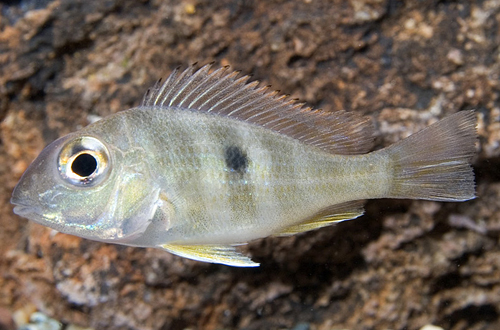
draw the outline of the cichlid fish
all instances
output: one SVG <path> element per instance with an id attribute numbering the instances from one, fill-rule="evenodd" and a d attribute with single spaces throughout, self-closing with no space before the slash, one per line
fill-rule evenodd
<path id="1" fill-rule="evenodd" d="M 184 71 L 175 70 L 163 84 L 156 84 L 147 94 L 139 107 L 117 113 L 59 139 L 47 146 L 28 168 L 15 188 L 11 199 L 15 213 L 61 232 L 99 241 L 135 246 L 159 248 L 190 259 L 236 266 L 248 267 L 259 266 L 236 250 L 234 246 L 271 235 L 289 235 L 309 231 L 363 215 L 363 200 L 377 198 L 404 198 L 443 201 L 464 201 L 475 197 L 474 175 L 470 162 L 475 151 L 476 117 L 472 111 L 461 111 L 387 148 L 371 152 L 373 130 L 369 118 L 345 111 L 327 112 L 305 108 L 299 103 L 248 80 L 225 67 L 212 71 L 208 64 L 197 71 L 192 66 Z"/>

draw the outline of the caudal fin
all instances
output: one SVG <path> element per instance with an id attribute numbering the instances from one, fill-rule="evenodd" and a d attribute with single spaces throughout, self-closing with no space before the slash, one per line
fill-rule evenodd
<path id="1" fill-rule="evenodd" d="M 470 162 L 475 152 L 476 132 L 476 117 L 473 111 L 460 111 L 393 145 L 383 151 L 389 154 L 395 165 L 394 170 L 393 184 L 389 197 L 433 200 L 440 201 L 465 201 L 475 197 L 475 191 L 474 174 Z"/>

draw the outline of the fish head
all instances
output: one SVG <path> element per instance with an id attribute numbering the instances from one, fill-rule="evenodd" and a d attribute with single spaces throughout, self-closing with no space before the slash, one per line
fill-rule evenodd
<path id="1" fill-rule="evenodd" d="M 80 133 L 72 133 L 55 141 L 46 147 L 27 169 L 13 191 L 11 203 L 15 205 L 14 213 L 61 232 L 95 240 L 125 244 L 133 240 L 146 230 L 157 208 L 159 191 L 155 186 L 148 169 L 137 150 L 131 152 L 117 148 L 114 144 L 99 137 Z"/>

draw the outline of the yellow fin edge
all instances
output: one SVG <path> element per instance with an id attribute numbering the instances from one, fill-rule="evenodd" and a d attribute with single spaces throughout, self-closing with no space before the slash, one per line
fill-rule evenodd
<path id="1" fill-rule="evenodd" d="M 230 245 L 193 245 L 171 244 L 163 244 L 158 247 L 173 254 L 190 259 L 204 262 L 215 263 L 238 267 L 257 267 L 261 264 L 252 261 L 249 257 L 245 256 L 236 250 L 234 246 Z"/>
<path id="2" fill-rule="evenodd" d="M 314 216 L 298 224 L 285 228 L 277 234 L 273 234 L 276 236 L 289 236 L 321 228 L 339 222 L 356 218 L 364 214 L 363 205 L 364 201 L 354 201 L 340 204 L 329 207 L 321 211 Z"/>

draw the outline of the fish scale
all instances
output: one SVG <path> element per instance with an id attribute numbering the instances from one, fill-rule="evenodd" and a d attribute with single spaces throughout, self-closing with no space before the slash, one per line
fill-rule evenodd
<path id="1" fill-rule="evenodd" d="M 194 240 L 205 243 L 221 243 L 221 234 L 231 240 L 238 236 L 242 242 L 256 238 L 253 233 L 240 234 L 242 230 L 251 226 L 260 226 L 266 230 L 276 230 L 296 223 L 318 210 L 353 199 L 362 199 L 382 195 L 374 193 L 379 190 L 380 182 L 372 185 L 365 184 L 362 190 L 357 182 L 368 182 L 371 173 L 365 174 L 363 180 L 356 178 L 359 168 L 367 167 L 356 156 L 346 157 L 336 157 L 314 148 L 308 148 L 290 139 L 277 139 L 274 132 L 258 129 L 242 122 L 222 120 L 214 116 L 204 116 L 179 109 L 160 113 L 163 118 L 159 119 L 159 113 L 147 112 L 140 113 L 141 121 L 128 117 L 131 121 L 151 126 L 153 122 L 161 124 L 162 130 L 157 132 L 151 131 L 150 135 L 159 145 L 149 142 L 146 136 L 142 137 L 143 145 L 154 148 L 145 151 L 147 155 L 156 155 L 148 163 L 155 163 L 160 157 L 162 148 L 169 147 L 175 157 L 162 161 L 166 166 L 155 169 L 154 177 L 174 178 L 175 182 L 164 182 L 167 187 L 173 186 L 176 195 L 186 201 L 184 214 L 178 217 L 183 220 L 181 225 L 172 222 L 171 237 L 167 233 L 161 240 L 190 243 Z M 232 173 L 225 168 L 222 149 L 231 140 L 245 149 L 249 157 L 249 170 L 240 178 L 237 173 Z M 213 189 L 223 173 L 227 183 L 220 189 Z M 283 191 L 287 191 L 286 198 L 282 198 Z M 174 173 L 169 173 L 169 169 L 175 169 Z M 147 114 L 153 114 L 150 119 Z M 204 223 L 203 228 L 198 223 Z M 196 229 L 191 233 L 190 228 Z"/>
<path id="2" fill-rule="evenodd" d="M 196 70 L 193 66 L 183 71 L 175 70 L 163 84 L 156 84 L 145 96 L 141 106 L 112 115 L 55 141 L 44 149 L 23 175 L 12 195 L 15 213 L 62 232 L 100 241 L 134 246 L 159 248 L 189 259 L 250 268 L 259 265 L 237 251 L 235 246 L 258 238 L 298 234 L 361 216 L 363 212 L 363 200 L 377 198 L 406 198 L 442 201 L 464 201 L 475 197 L 474 176 L 470 163 L 475 151 L 476 117 L 473 111 L 460 111 L 389 147 L 372 152 L 373 132 L 370 118 L 346 111 L 327 112 L 310 108 L 248 80 L 226 67 L 214 70 L 209 65 Z"/>

